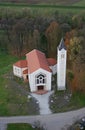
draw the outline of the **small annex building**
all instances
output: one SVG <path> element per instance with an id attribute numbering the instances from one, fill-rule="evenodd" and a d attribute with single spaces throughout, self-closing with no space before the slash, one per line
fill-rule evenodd
<path id="1" fill-rule="evenodd" d="M 57 73 L 57 61 L 55 59 L 51 58 L 46 58 L 45 54 L 42 52 L 38 50 L 35 49 L 30 52 L 26 54 L 26 60 L 21 60 L 13 64 L 13 72 L 15 76 L 19 77 L 24 79 L 24 81 L 28 81 L 29 83 L 31 92 L 35 92 L 41 90 L 46 91 L 50 91 L 51 89 L 51 87 L 52 73 L 53 75 Z"/>

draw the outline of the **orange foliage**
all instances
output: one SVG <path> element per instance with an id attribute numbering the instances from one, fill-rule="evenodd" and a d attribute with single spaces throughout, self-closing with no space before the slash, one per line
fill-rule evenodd
<path id="1" fill-rule="evenodd" d="M 52 22 L 51 22 L 45 33 L 46 39 L 47 37 L 48 47 L 48 56 L 55 57 L 56 57 L 56 53 L 57 49 L 56 47 L 57 47 L 60 41 L 61 37 L 61 30 L 58 23 L 54 21 Z"/>
<path id="2" fill-rule="evenodd" d="M 66 37 L 65 42 L 66 46 L 70 44 L 70 40 L 67 38 Z"/>
<path id="3" fill-rule="evenodd" d="M 75 64 L 73 69 L 74 73 L 74 77 L 75 76 L 72 82 L 72 90 L 74 91 L 78 90 L 77 91 L 85 92 L 85 66 L 83 65 L 79 66 Z"/>
<path id="4" fill-rule="evenodd" d="M 70 39 L 75 36 L 77 35 L 77 31 L 74 29 L 72 30 L 71 31 L 66 33 L 65 38 L 66 40 L 65 41 L 66 45 L 69 45 L 70 43 Z"/>

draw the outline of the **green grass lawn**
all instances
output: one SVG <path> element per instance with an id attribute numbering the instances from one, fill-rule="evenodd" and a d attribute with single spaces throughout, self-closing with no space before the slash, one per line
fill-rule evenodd
<path id="1" fill-rule="evenodd" d="M 32 7 L 34 8 L 28 7 L 19 7 L 21 8 L 15 7 L 2 7 L 1 5 L 0 10 L 0 17 L 5 17 L 6 15 L 7 14 L 9 18 L 12 17 L 17 18 L 24 17 L 23 13 L 24 14 L 27 13 L 28 17 L 32 16 L 33 17 L 37 16 L 38 17 L 39 16 L 48 18 L 53 16 L 55 13 L 57 11 L 62 14 L 64 14 L 69 13 L 67 14 L 71 13 L 75 14 L 84 13 L 85 11 L 85 9 L 84 8 L 80 9 L 79 8 L 75 9 L 74 7 L 72 8 L 64 8 L 66 7 L 62 8 L 56 7 L 57 8 L 47 7 L 49 8 L 45 7 L 46 8 L 42 7 L 43 8 L 39 7 L 38 8 L 36 7 Z M 3 33 L 1 32 L 0 32 L 1 35 Z"/>
<path id="2" fill-rule="evenodd" d="M 72 5 L 76 6 L 85 6 L 85 0 L 82 0 L 78 2 Z"/>
<path id="3" fill-rule="evenodd" d="M 73 103 L 80 105 L 78 106 L 84 107 L 85 105 L 85 94 L 80 92 L 79 94 L 79 92 L 75 92 L 72 97 L 72 100 L 70 101 L 75 102 Z"/>
<path id="4" fill-rule="evenodd" d="M 8 124 L 7 129 L 8 130 L 34 130 L 31 125 L 27 124 L 23 123 L 25 124 Z"/>
<path id="5" fill-rule="evenodd" d="M 19 58 L 15 57 L 12 56 L 5 53 L 0 53 L 0 74 L 1 76 L 7 72 L 11 70 L 10 69 L 12 68 L 13 63 L 17 61 Z"/>
<path id="6" fill-rule="evenodd" d="M 22 91 L 16 86 L 21 85 L 21 87 L 25 86 L 25 83 L 23 83 L 23 86 L 17 82 L 13 79 L 13 80 L 11 79 L 13 75 L 12 72 L 12 67 L 13 63 L 14 63 L 18 60 L 20 59 L 18 58 L 7 54 L 1 53 L 0 54 L 0 116 L 5 116 L 24 115 L 28 115 L 33 114 L 34 116 L 37 112 L 38 115 L 36 108 L 37 110 L 37 106 L 35 109 L 35 103 L 32 99 L 30 100 L 27 99 L 27 94 L 24 94 L 22 89 Z"/>
<path id="7" fill-rule="evenodd" d="M 32 1 L 26 0 L 19 0 L 18 3 L 22 3 L 31 4 L 51 4 L 64 5 L 70 5 L 78 2 L 79 0 L 75 0 L 77 1 L 73 0 L 30 0 Z M 5 1 L 3 0 L 3 2 L 6 3 L 10 2 L 14 4 L 15 3 L 17 2 L 12 2 L 11 0 L 7 0 L 7 2 L 5 2 L 6 0 Z M 2 1 L 2 0 L 0 0 L 1 3 Z M 81 0 L 79 1 L 83 1 Z"/>
<path id="8" fill-rule="evenodd" d="M 50 107 L 53 112 L 53 113 L 64 112 L 74 110 L 79 109 L 83 107 L 85 107 L 85 94 L 84 94 L 80 92 L 74 92 L 70 98 L 69 99 L 69 95 L 68 94 L 64 94 L 66 93 L 61 91 L 59 92 L 58 92 L 54 95 L 56 96 L 50 97 L 52 98 L 50 99 L 54 101 L 50 103 Z M 66 96 L 67 99 L 65 99 Z"/>
<path id="9" fill-rule="evenodd" d="M 71 5 L 70 6 L 56 5 L 57 4 L 53 5 L 48 5 L 44 4 L 36 5 L 29 5 L 25 3 L 23 4 L 24 3 L 20 4 L 20 3 L 18 4 L 14 3 L 16 4 L 10 3 L 3 3 L 1 4 L 0 2 L 0 17 L 3 18 L 1 17 L 6 17 L 7 14 L 9 18 L 12 17 L 17 18 L 24 17 L 25 13 L 27 13 L 28 17 L 33 16 L 33 17 L 37 16 L 46 17 L 46 18 L 54 15 L 54 14 L 57 10 L 58 12 L 63 14 L 68 13 L 72 13 L 76 14 L 85 12 L 85 8 L 84 4 L 83 4 L 78 7 L 77 5 L 76 7 Z M 3 33 L 4 33 L 1 29 L 0 34 Z"/>
<path id="10" fill-rule="evenodd" d="M 31 12 L 35 14 L 37 12 L 41 13 L 42 15 L 42 13 L 45 14 L 47 13 L 48 15 L 51 14 L 57 10 L 60 12 L 64 13 L 68 12 L 77 13 L 84 11 L 85 8 L 84 3 L 83 1 L 83 3 L 79 5 L 78 3 L 79 6 L 76 6 L 77 5 L 73 4 L 74 6 L 72 6 L 68 5 L 70 6 L 63 5 L 65 6 L 61 5 L 59 5 L 53 4 L 55 5 L 50 4 L 52 5 L 48 4 L 33 4 L 35 5 L 31 4 L 33 5 L 23 3 L 19 4 L 21 3 L 16 4 L 18 3 L 0 3 L 0 9 L 1 7 L 3 11 L 2 14 L 4 12 L 4 8 L 8 9 L 8 10 L 12 9 L 13 10 L 18 10 L 22 11 L 23 9 L 27 9 Z"/>
<path id="11" fill-rule="evenodd" d="M 13 58 L 12 56 L 2 53 L 0 53 L 0 115 L 7 115 L 8 112 L 7 107 L 7 98 L 9 93 L 8 92 L 6 89 L 7 81 L 8 80 L 3 77 L 4 75 L 5 74 L 9 72 L 12 67 L 13 62 L 14 62 L 18 59 L 15 57 Z"/>

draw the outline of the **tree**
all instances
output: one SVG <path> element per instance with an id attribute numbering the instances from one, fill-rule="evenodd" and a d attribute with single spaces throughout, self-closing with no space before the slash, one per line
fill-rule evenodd
<path id="1" fill-rule="evenodd" d="M 74 37 L 70 39 L 70 47 L 69 45 L 70 52 L 70 58 L 73 60 L 75 60 L 79 58 L 82 48 L 82 39 L 83 41 L 82 37 Z"/>
<path id="2" fill-rule="evenodd" d="M 72 18 L 73 29 L 74 28 L 81 28 L 83 24 L 83 20 L 82 15 L 78 14 L 80 15 L 74 15 Z"/>
<path id="3" fill-rule="evenodd" d="M 33 33 L 33 42 L 34 48 L 35 48 L 39 49 L 40 47 L 40 35 L 38 30 L 36 28 Z"/>
<path id="4" fill-rule="evenodd" d="M 48 45 L 48 56 L 56 57 L 57 45 L 58 47 L 61 37 L 62 33 L 61 35 L 61 30 L 58 24 L 58 22 L 57 24 L 54 20 L 53 22 L 51 22 L 45 33 L 47 39 Z"/>
<path id="5" fill-rule="evenodd" d="M 69 45 L 70 49 L 70 56 L 72 64 L 72 69 L 74 73 L 74 78 L 72 82 L 72 89 L 75 90 L 80 91 L 78 92 L 82 91 L 80 92 L 85 92 L 85 77 L 84 79 L 85 75 L 85 45 L 84 41 L 85 41 L 84 37 L 80 36 L 82 37 L 73 37 L 70 41 L 70 47 Z"/>
<path id="6" fill-rule="evenodd" d="M 12 41 L 13 45 L 15 48 L 17 52 L 18 56 L 22 56 L 21 55 L 23 49 L 23 45 L 25 40 L 25 36 L 27 32 L 27 31 L 24 21 L 20 21 L 18 22 L 13 26 L 12 33 L 12 39 L 13 37 Z"/>
<path id="7" fill-rule="evenodd" d="M 46 55 L 47 56 L 48 56 L 47 49 L 48 49 L 47 46 L 47 39 L 44 33 L 41 34 L 41 40 L 40 38 L 41 44 L 41 51 L 45 53 Z"/>
<path id="8" fill-rule="evenodd" d="M 73 89 L 72 91 L 72 82 L 74 78 L 74 75 L 72 71 L 70 70 L 68 70 L 67 73 L 67 83 L 72 94 Z"/>
<path id="9" fill-rule="evenodd" d="M 71 26 L 69 24 L 65 23 L 63 23 L 62 25 L 61 23 L 61 28 L 63 32 L 64 36 L 66 33 L 67 31 L 68 33 L 71 29 Z"/>
<path id="10" fill-rule="evenodd" d="M 71 13 L 65 13 L 64 15 L 60 13 L 57 11 L 54 12 L 54 17 L 58 23 L 62 24 L 65 23 L 69 24 L 70 27 L 72 24 L 72 18 L 73 14 Z"/>

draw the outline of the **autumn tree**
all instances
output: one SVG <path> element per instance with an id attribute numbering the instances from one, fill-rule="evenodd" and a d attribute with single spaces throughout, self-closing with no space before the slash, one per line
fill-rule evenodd
<path id="1" fill-rule="evenodd" d="M 81 37 L 73 37 L 70 41 L 70 47 L 69 45 L 70 49 L 70 56 L 72 63 L 72 69 L 74 73 L 74 78 L 72 82 L 72 89 L 75 90 L 85 92 L 85 84 L 84 86 L 85 82 L 84 78 L 85 76 L 85 45 L 84 41 L 85 41 L 84 37 L 80 36 Z"/>
<path id="2" fill-rule="evenodd" d="M 80 15 L 76 14 L 78 15 L 73 15 L 72 19 L 72 23 L 74 28 L 81 28 L 83 24 L 83 16 L 79 14 Z"/>
<path id="3" fill-rule="evenodd" d="M 52 22 L 51 22 L 45 33 L 46 37 L 47 37 L 48 47 L 48 56 L 56 57 L 56 53 L 57 47 L 59 44 L 61 37 L 62 33 L 61 35 L 61 30 L 58 23 L 54 21 Z"/>
<path id="4" fill-rule="evenodd" d="M 83 37 L 72 37 L 74 38 L 70 39 L 70 47 L 69 45 L 70 51 L 70 57 L 74 62 L 74 60 L 78 60 L 81 55 L 82 51 L 83 41 L 84 40 Z"/>

